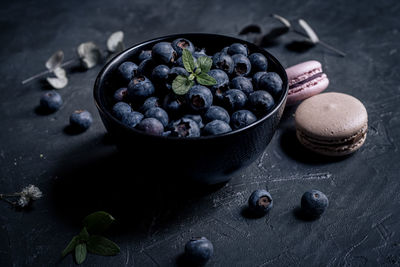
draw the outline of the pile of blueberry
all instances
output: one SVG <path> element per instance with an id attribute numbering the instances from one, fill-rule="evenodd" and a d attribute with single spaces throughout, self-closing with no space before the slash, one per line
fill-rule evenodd
<path id="1" fill-rule="evenodd" d="M 134 61 L 139 64 L 129 61 L 123 62 L 117 69 L 118 80 L 123 81 L 124 87 L 117 89 L 113 96 L 115 103 L 112 109 L 113 115 L 127 126 L 143 131 L 147 134 L 180 137 L 196 137 L 223 134 L 247 126 L 269 113 L 273 108 L 282 90 L 282 80 L 276 72 L 267 72 L 268 66 L 268 61 L 265 56 L 260 53 L 250 53 L 245 45 L 236 42 L 211 56 L 207 55 L 204 49 L 200 50 L 195 48 L 191 41 L 183 38 L 178 38 L 171 43 L 167 42 L 160 42 L 154 45 L 151 50 L 142 50 Z M 207 58 L 211 64 L 207 70 L 207 83 L 202 83 L 200 79 L 194 79 L 201 71 L 199 67 Z M 174 89 L 175 83 L 178 79 L 184 86 L 186 80 L 189 85 L 188 92 L 178 95 Z M 193 73 L 188 70 L 183 54 L 189 51 L 194 63 Z"/>

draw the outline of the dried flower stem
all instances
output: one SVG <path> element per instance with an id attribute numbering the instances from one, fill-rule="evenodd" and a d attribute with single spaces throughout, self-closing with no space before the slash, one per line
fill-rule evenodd
<path id="1" fill-rule="evenodd" d="M 4 197 L 13 196 L 17 196 L 13 194 L 12 195 L 6 194 L 0 194 L 0 199 L 14 206 L 18 205 L 16 204 L 18 203 L 8 200 L 10 199 L 8 199 Z"/>

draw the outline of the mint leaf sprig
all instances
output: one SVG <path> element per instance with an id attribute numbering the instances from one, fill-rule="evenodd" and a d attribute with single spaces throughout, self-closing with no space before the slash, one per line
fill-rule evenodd
<path id="1" fill-rule="evenodd" d="M 79 264 L 83 263 L 85 260 L 88 252 L 94 254 L 106 256 L 110 256 L 117 255 L 120 251 L 119 246 L 110 240 L 98 234 L 106 231 L 115 220 L 111 215 L 106 212 L 102 211 L 98 211 L 91 214 L 86 217 L 83 221 L 84 227 L 78 235 L 74 236 L 67 246 L 62 252 L 61 256 L 64 257 L 68 254 L 74 252 L 76 262 Z"/>
<path id="2" fill-rule="evenodd" d="M 195 61 L 192 55 L 189 50 L 183 48 L 182 55 L 182 59 L 184 67 L 189 73 L 189 76 L 187 77 L 179 75 L 175 78 L 172 84 L 172 89 L 175 94 L 179 95 L 183 95 L 187 93 L 194 84 L 195 79 L 200 85 L 211 86 L 217 83 L 215 79 L 207 74 L 210 70 L 212 65 L 212 59 L 206 56 L 201 56 Z"/>

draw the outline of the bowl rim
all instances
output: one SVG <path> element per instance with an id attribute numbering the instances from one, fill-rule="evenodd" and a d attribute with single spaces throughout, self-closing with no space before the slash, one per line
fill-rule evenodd
<path id="1" fill-rule="evenodd" d="M 275 114 L 286 102 L 289 89 L 288 77 L 284 68 L 278 59 L 277 59 L 266 50 L 253 43 L 232 36 L 212 33 L 180 33 L 178 34 L 174 34 L 158 37 L 135 44 L 116 55 L 110 60 L 107 63 L 98 74 L 94 84 L 93 93 L 95 104 L 98 110 L 104 114 L 116 123 L 127 130 L 140 135 L 153 138 L 158 138 L 168 140 L 179 140 L 191 142 L 193 141 L 215 139 L 223 138 L 227 136 L 237 135 L 251 128 L 255 127 Z M 255 47 L 260 51 L 252 52 L 254 53 L 259 52 L 265 55 L 266 54 L 269 61 L 272 61 L 283 75 L 282 79 L 284 88 L 283 87 L 284 92 L 281 96 L 276 106 L 266 115 L 252 123 L 242 128 L 230 131 L 226 133 L 215 135 L 195 137 L 190 137 L 182 138 L 182 137 L 150 135 L 134 128 L 129 127 L 125 125 L 113 115 L 106 107 L 102 100 L 100 86 L 103 81 L 105 76 L 110 70 L 110 68 L 123 58 L 127 54 L 149 44 L 164 41 L 167 39 L 172 39 L 183 38 L 190 39 L 189 36 L 198 37 L 204 36 L 218 38 L 226 38 L 231 39 L 233 44 L 235 42 L 245 44 L 246 46 Z"/>

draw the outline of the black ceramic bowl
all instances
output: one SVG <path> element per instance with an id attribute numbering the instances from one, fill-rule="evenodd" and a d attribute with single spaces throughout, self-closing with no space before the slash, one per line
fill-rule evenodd
<path id="1" fill-rule="evenodd" d="M 247 166 L 260 156 L 271 140 L 278 125 L 285 106 L 288 89 L 288 82 L 285 70 L 276 58 L 264 50 L 251 43 L 235 38 L 221 35 L 211 34 L 194 33 L 173 35 L 158 38 L 138 44 L 124 51 L 110 61 L 101 71 L 96 80 L 94 88 L 94 97 L 99 113 L 106 128 L 129 164 L 129 166 L 125 166 L 133 179 L 139 169 L 150 175 L 156 172 L 159 178 L 172 180 L 178 178 L 196 181 L 207 184 L 215 184 L 228 181 L 234 173 Z M 277 98 L 275 108 L 265 116 L 254 123 L 244 128 L 220 135 L 194 138 L 183 138 L 146 135 L 142 132 L 125 126 L 110 113 L 114 103 L 112 99 L 113 93 L 121 85 L 115 71 L 122 62 L 130 60 L 135 62 L 137 57 L 141 50 L 149 50 L 156 43 L 162 41 L 170 42 L 179 37 L 188 38 L 197 48 L 205 48 L 208 55 L 212 55 L 225 47 L 237 42 L 247 45 L 251 53 L 258 52 L 266 56 L 269 64 L 268 70 L 279 74 L 283 82 L 283 89 L 281 95 Z"/>

